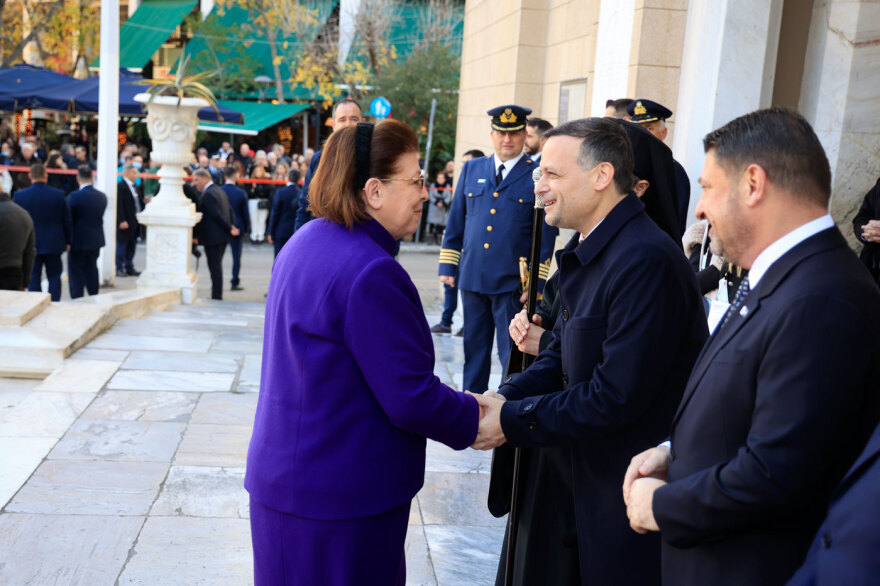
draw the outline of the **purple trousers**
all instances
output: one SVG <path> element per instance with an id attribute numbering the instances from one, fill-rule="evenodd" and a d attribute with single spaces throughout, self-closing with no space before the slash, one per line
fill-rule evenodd
<path id="1" fill-rule="evenodd" d="M 347 586 L 361 584 L 372 584 L 392 586 L 404 586 L 406 574 L 404 544 L 409 516 L 410 503 L 380 515 L 365 518 L 336 520 L 313 520 L 278 511 L 264 506 L 250 498 L 250 518 L 253 548 L 255 586 L 298 585 Z"/>

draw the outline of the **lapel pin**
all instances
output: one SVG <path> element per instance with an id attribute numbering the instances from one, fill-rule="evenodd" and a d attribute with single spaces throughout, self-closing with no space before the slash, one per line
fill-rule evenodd
<path id="1" fill-rule="evenodd" d="M 746 318 L 749 312 L 749 308 L 747 306 L 743 306 L 740 311 L 739 314 L 740 312 L 741 317 Z"/>

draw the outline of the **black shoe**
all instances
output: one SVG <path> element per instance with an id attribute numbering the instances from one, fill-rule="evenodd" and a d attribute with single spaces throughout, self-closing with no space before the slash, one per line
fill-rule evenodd
<path id="1" fill-rule="evenodd" d="M 128 276 L 126 272 L 118 270 L 116 272 L 116 276 L 119 277 L 123 277 Z"/>
<path id="2" fill-rule="evenodd" d="M 241 291 L 245 289 L 239 285 L 233 285 L 230 290 L 233 291 Z"/>
<path id="3" fill-rule="evenodd" d="M 141 272 L 140 271 L 132 270 L 128 270 L 130 271 L 126 271 L 126 275 L 131 276 L 137 276 L 141 275 Z"/>
<path id="4" fill-rule="evenodd" d="M 430 328 L 431 333 L 438 334 L 446 334 L 451 333 L 451 327 L 443 325 L 442 323 L 438 323 Z"/>
<path id="5" fill-rule="evenodd" d="M 463 337 L 463 328 L 461 328 L 453 335 L 456 337 Z"/>

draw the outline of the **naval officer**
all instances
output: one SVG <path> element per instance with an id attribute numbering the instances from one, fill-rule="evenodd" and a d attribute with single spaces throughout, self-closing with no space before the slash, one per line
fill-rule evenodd
<path id="1" fill-rule="evenodd" d="M 523 151 L 527 119 L 530 109 L 514 105 L 506 105 L 489 110 L 494 155 L 470 160 L 463 166 L 452 203 L 440 255 L 439 272 L 441 283 L 458 286 L 461 292 L 464 316 L 464 347 L 465 359 L 462 389 L 477 393 L 487 391 L 490 372 L 493 334 L 496 340 L 499 359 L 503 369 L 509 353 L 510 341 L 507 331 L 511 318 L 522 308 L 518 258 L 530 256 L 535 195 L 532 172 L 539 165 Z M 557 229 L 544 225 L 541 246 L 540 290 L 548 275 Z"/>
<path id="2" fill-rule="evenodd" d="M 662 141 L 665 141 L 668 131 L 666 127 L 666 119 L 672 116 L 673 112 L 661 104 L 645 99 L 636 99 L 626 108 L 631 122 L 638 124 Z M 679 236 L 683 235 L 685 230 L 690 197 L 690 181 L 686 172 L 681 164 L 673 159 L 677 198 L 677 210 L 679 218 Z"/>

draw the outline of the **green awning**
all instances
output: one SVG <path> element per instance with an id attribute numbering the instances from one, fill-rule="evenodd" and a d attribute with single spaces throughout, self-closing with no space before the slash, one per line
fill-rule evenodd
<path id="1" fill-rule="evenodd" d="M 198 0 L 143 0 L 135 12 L 123 25 L 120 32 L 120 67 L 134 69 L 142 69 L 192 10 L 198 4 Z M 99 60 L 95 60 L 93 67 L 99 67 Z"/>
<path id="2" fill-rule="evenodd" d="M 310 107 L 310 104 L 275 104 L 263 102 L 254 102 L 227 100 L 218 100 L 218 105 L 240 112 L 244 115 L 245 124 L 216 123 L 212 122 L 201 122 L 197 129 L 209 132 L 214 132 L 249 135 L 255 135 L 264 129 L 274 125 L 289 118 Z"/>

